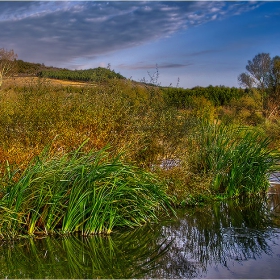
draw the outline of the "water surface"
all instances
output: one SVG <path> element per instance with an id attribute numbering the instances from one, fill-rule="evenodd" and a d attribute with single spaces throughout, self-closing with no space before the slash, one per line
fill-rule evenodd
<path id="1" fill-rule="evenodd" d="M 280 185 L 276 182 L 271 187 L 267 196 L 253 199 L 234 200 L 227 202 L 217 202 L 206 207 L 179 211 L 178 217 L 171 220 L 164 221 L 156 225 L 149 225 L 136 230 L 115 232 L 110 236 L 97 236 L 89 237 L 73 236 L 56 238 L 52 237 L 14 241 L 0 241 L 0 278 L 80 278 L 210 278 L 247 278 L 280 278 Z"/>

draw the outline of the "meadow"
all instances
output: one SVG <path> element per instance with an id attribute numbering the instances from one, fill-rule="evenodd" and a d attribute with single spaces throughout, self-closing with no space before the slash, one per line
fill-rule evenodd
<path id="1" fill-rule="evenodd" d="M 268 106 L 264 114 L 260 95 L 257 90 L 247 90 L 223 87 L 214 87 L 186 89 L 170 87 L 164 88 L 152 83 L 139 83 L 114 76 L 83 83 L 74 81 L 65 82 L 42 77 L 15 77 L 5 81 L 0 91 L 0 181 L 0 238 L 12 238 L 44 234 L 67 234 L 78 232 L 84 235 L 97 234 L 109 234 L 114 228 L 138 226 L 145 223 L 157 221 L 161 215 L 174 215 L 174 207 L 202 204 L 210 199 L 264 193 L 269 185 L 268 174 L 277 168 L 279 157 L 280 130 L 279 111 Z"/>

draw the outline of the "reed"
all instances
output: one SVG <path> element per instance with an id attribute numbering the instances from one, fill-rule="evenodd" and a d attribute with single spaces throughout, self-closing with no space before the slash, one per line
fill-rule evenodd
<path id="1" fill-rule="evenodd" d="M 211 187 L 215 193 L 222 193 L 231 196 L 246 194 L 258 193 L 266 190 L 269 185 L 268 174 L 274 170 L 279 160 L 279 153 L 270 148 L 271 141 L 256 130 L 243 127 L 237 127 L 220 124 L 212 124 L 202 121 L 198 127 L 192 139 L 192 147 L 195 152 L 192 163 L 195 170 L 212 177 Z"/>
<path id="2" fill-rule="evenodd" d="M 69 234 L 75 232 L 79 232 L 84 235 L 97 234 L 103 233 L 108 234 L 116 227 L 133 227 L 142 225 L 148 222 L 157 221 L 160 213 L 168 214 L 172 209 L 170 200 L 165 192 L 164 186 L 151 174 L 132 165 L 126 164 L 120 160 L 120 156 L 111 157 L 107 147 L 98 151 L 83 152 L 82 147 L 72 152 L 59 156 L 50 156 L 50 152 L 46 151 L 34 159 L 24 171 L 15 179 L 16 173 L 9 179 L 7 184 L 1 186 L 2 198 L 0 202 L 0 234 L 2 238 L 16 237 L 24 235 L 45 234 Z"/>

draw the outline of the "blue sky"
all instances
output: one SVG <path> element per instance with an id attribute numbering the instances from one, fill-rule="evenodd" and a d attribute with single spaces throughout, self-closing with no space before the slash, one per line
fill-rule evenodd
<path id="1" fill-rule="evenodd" d="M 18 58 L 26 61 L 42 63 L 49 66 L 65 67 L 71 69 L 79 69 L 94 68 L 100 66 L 105 67 L 110 64 L 111 68 L 128 78 L 138 81 L 144 78 L 149 81 L 149 73 L 153 75 L 158 67 L 159 75 L 159 84 L 176 86 L 179 78 L 179 86 L 186 88 L 213 85 L 238 86 L 237 77 L 240 73 L 244 72 L 247 61 L 252 59 L 257 53 L 266 52 L 273 56 L 280 55 L 280 2 L 235 1 L 94 1 L 0 1 L 0 48 L 13 49 L 18 54 Z"/>

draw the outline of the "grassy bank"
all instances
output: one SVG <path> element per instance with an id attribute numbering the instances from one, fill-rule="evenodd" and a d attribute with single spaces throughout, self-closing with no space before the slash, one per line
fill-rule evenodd
<path id="1" fill-rule="evenodd" d="M 280 124 L 276 114 L 272 120 L 264 118 L 259 112 L 257 93 L 247 93 L 242 90 L 230 90 L 225 87 L 194 90 L 189 97 L 183 95 L 189 92 L 172 88 L 167 90 L 153 85 L 136 83 L 128 80 L 110 79 L 104 83 L 73 86 L 54 84 L 49 80 L 33 78 L 17 83 L 8 83 L 0 90 L 0 156 L 1 170 L 0 233 L 3 238 L 25 235 L 81 232 L 83 234 L 110 233 L 114 228 L 126 226 L 131 227 L 157 220 L 162 213 L 168 213 L 171 209 L 171 205 L 194 204 L 202 202 L 210 197 L 248 195 L 265 191 L 268 186 L 268 173 L 277 168 Z M 216 102 L 221 96 L 225 97 L 222 102 Z"/>

